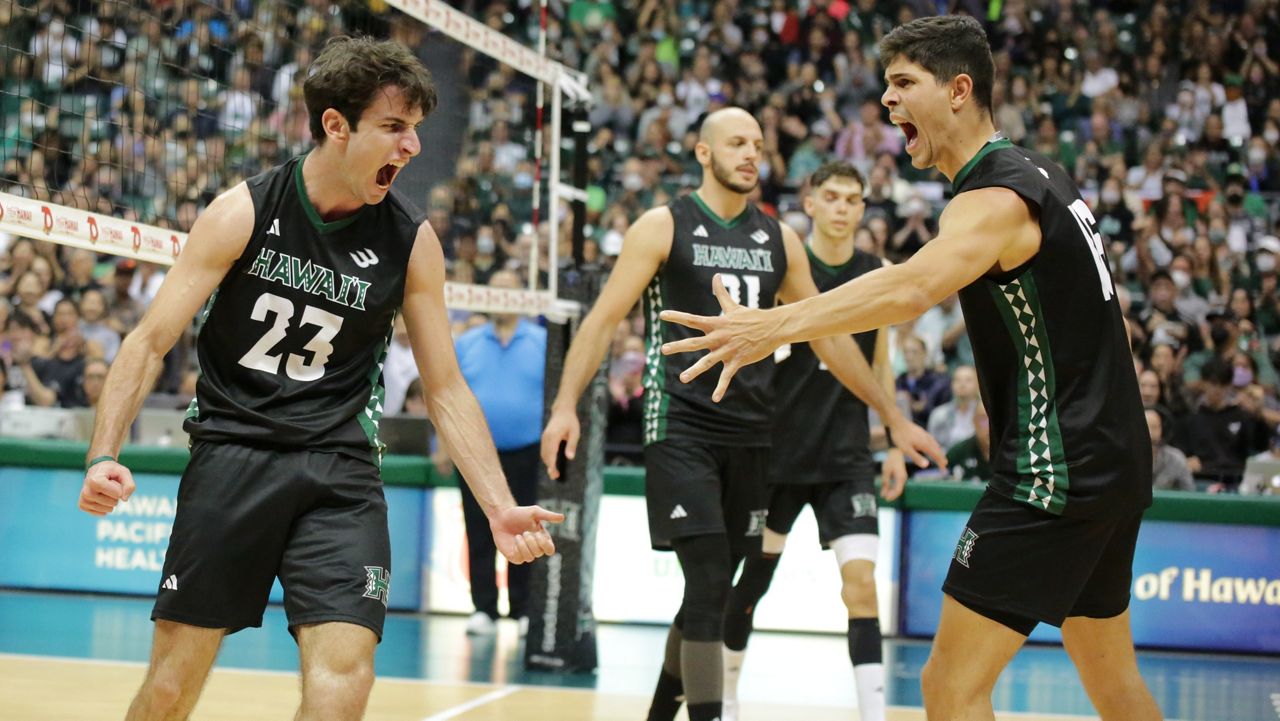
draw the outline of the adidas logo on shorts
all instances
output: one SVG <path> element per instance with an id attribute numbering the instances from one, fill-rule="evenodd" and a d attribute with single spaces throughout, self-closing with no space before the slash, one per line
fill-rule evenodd
<path id="1" fill-rule="evenodd" d="M 170 575 L 162 584 L 162 589 L 174 590 L 178 590 L 176 575 Z"/>
<path id="2" fill-rule="evenodd" d="M 689 515 L 683 508 L 681 504 L 677 504 L 672 511 L 669 517 L 671 519 L 678 519 L 685 518 Z"/>

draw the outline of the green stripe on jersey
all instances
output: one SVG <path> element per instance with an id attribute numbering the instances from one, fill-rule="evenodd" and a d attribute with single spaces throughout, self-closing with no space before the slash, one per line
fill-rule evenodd
<path id="1" fill-rule="evenodd" d="M 643 441 L 646 445 L 664 440 L 666 436 L 669 398 L 665 390 L 666 370 L 666 358 L 661 354 L 662 336 L 662 322 L 659 315 L 663 309 L 661 278 L 656 273 L 645 292 L 646 344 L 646 358 L 643 384 L 644 390 Z"/>
<path id="2" fill-rule="evenodd" d="M 193 341 L 193 347 L 198 342 L 199 336 L 213 308 L 220 291 L 220 287 L 215 289 L 205 304 L 196 323 Z M 186 411 L 185 420 L 198 420 L 199 416 L 199 408 L 197 396 L 193 396 Z M 198 371 L 197 384 L 202 373 Z"/>
<path id="3" fill-rule="evenodd" d="M 1056 408 L 1056 383 L 1050 346 L 1034 278 L 1028 273 L 1006 285 L 990 284 L 992 297 L 1005 323 L 1015 347 L 1021 355 L 1025 372 L 1018 376 L 1018 448 L 1017 471 L 1021 479 L 1015 490 L 1015 498 L 1058 515 L 1064 512 L 1070 483 Z"/>
<path id="4" fill-rule="evenodd" d="M 379 427 L 384 408 L 385 388 L 382 378 L 384 364 L 389 346 L 392 340 L 394 328 L 394 317 L 388 328 L 386 335 L 374 354 L 376 360 L 368 377 L 371 389 L 369 399 L 364 410 L 357 414 L 357 419 L 365 433 L 374 456 L 373 460 L 379 467 L 386 447 L 380 438 Z"/>

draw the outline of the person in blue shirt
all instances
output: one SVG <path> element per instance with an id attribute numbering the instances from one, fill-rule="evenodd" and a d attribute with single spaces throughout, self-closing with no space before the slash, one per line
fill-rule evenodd
<path id="1" fill-rule="evenodd" d="M 534 322 L 514 314 L 494 314 L 489 322 L 467 331 L 456 339 L 455 347 L 462 373 L 478 399 L 497 448 L 502 469 L 518 503 L 532 503 L 537 491 L 540 437 L 542 430 L 544 367 L 546 352 L 546 330 Z M 475 610 L 468 623 L 468 633 L 479 635 L 493 633 L 499 613 L 495 565 L 496 552 L 486 516 L 466 485 L 460 484 L 467 537 L 471 594 Z M 521 634 L 526 628 L 529 573 L 525 566 L 509 565 L 508 570 L 509 616 L 520 620 Z M 517 289 L 523 287 L 518 274 L 504 269 L 495 273 L 488 284 L 492 287 Z"/>

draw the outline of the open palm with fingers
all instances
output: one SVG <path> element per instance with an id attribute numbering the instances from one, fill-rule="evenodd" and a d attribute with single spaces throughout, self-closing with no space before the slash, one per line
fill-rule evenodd
<path id="1" fill-rule="evenodd" d="M 538 506 L 519 506 L 508 508 L 498 512 L 489 520 L 496 547 L 510 563 L 520 564 L 530 562 L 540 557 L 553 555 L 555 551 L 554 541 L 542 523 L 561 523 L 565 518 L 563 514 L 551 512 Z"/>
<path id="2" fill-rule="evenodd" d="M 663 355 L 705 350 L 709 352 L 680 374 L 681 382 L 688 383 L 719 363 L 725 364 L 712 397 L 717 403 L 721 400 L 736 372 L 743 367 L 769 356 L 784 342 L 778 338 L 779 322 L 777 313 L 742 306 L 734 302 L 718 274 L 713 281 L 713 291 L 723 311 L 722 315 L 715 317 L 701 316 L 678 311 L 663 311 L 660 316 L 662 320 L 703 331 L 704 335 L 667 343 L 662 346 Z"/>

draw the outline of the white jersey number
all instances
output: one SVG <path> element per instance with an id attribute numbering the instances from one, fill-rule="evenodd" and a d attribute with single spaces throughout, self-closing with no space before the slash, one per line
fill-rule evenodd
<path id="1" fill-rule="evenodd" d="M 265 322 L 269 313 L 274 314 L 273 324 L 262 337 L 238 362 L 244 367 L 278 375 L 282 356 L 269 353 L 287 335 L 290 321 L 294 314 L 294 305 L 289 299 L 269 293 L 265 293 L 258 298 L 251 313 L 251 320 Z M 305 306 L 300 322 L 302 326 L 315 326 L 319 329 L 303 348 L 313 354 L 310 360 L 299 354 L 289 354 L 285 368 L 287 376 L 300 381 L 314 381 L 323 377 L 327 361 L 334 350 L 331 342 L 342 326 L 344 318 L 312 306 Z"/>
<path id="2" fill-rule="evenodd" d="M 759 308 L 761 285 L 760 277 L 755 275 L 745 275 L 740 277 L 729 273 L 718 273 L 726 289 L 736 303 L 752 308 Z M 747 289 L 747 300 L 744 305 L 741 292 L 743 283 Z"/>
<path id="3" fill-rule="evenodd" d="M 1103 247 L 1101 235 L 1095 232 L 1096 221 L 1086 203 L 1080 199 L 1076 199 L 1069 207 L 1086 241 L 1090 245 L 1091 252 L 1099 277 L 1104 300 L 1110 300 L 1114 294 L 1113 282 L 1107 266 L 1106 255 Z"/>

